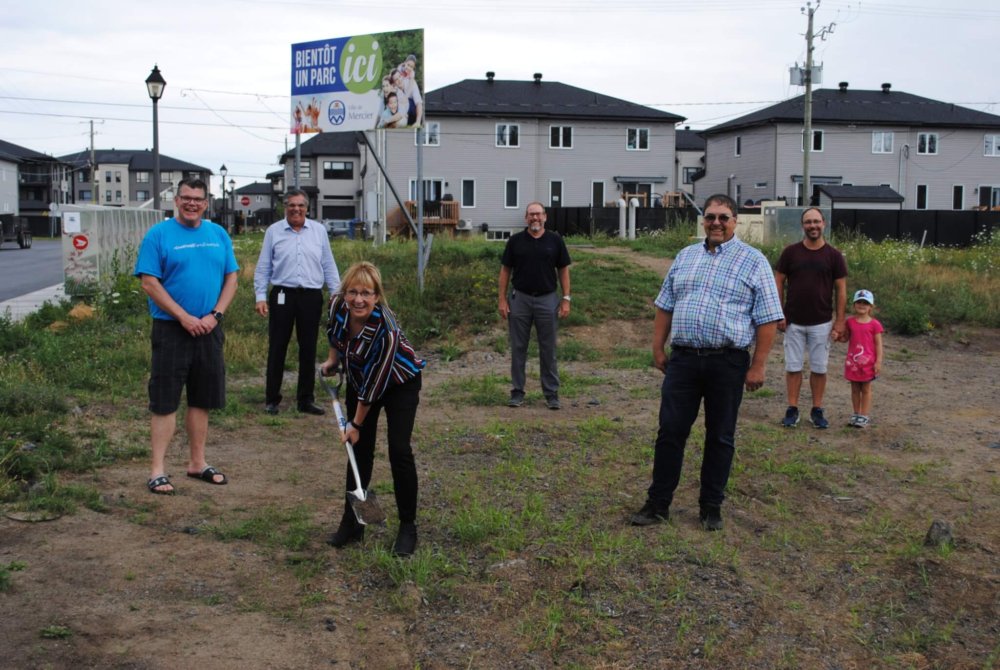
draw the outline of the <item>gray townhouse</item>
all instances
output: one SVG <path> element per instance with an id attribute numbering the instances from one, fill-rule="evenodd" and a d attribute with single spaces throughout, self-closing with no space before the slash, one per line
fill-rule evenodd
<path id="1" fill-rule="evenodd" d="M 676 126 L 683 117 L 558 82 L 544 82 L 540 73 L 528 81 L 499 80 L 489 71 L 484 79 L 469 79 L 426 93 L 426 123 L 422 135 L 422 186 L 417 185 L 417 134 L 415 130 L 386 131 L 383 161 L 392 183 L 411 209 L 419 197 L 425 201 L 425 212 L 441 220 L 487 230 L 487 236 L 502 239 L 523 226 L 523 211 L 529 202 L 537 200 L 549 207 L 583 207 L 611 205 L 620 198 L 636 197 L 644 206 L 652 206 L 661 193 L 678 189 L 675 171 Z M 375 192 L 378 168 L 352 133 L 322 134 L 301 144 L 300 186 L 315 197 L 317 218 L 372 218 L 370 193 Z M 397 205 L 386 190 L 386 210 L 390 228 L 401 223 Z M 293 151 L 283 155 L 286 183 L 292 185 Z"/>
<path id="2" fill-rule="evenodd" d="M 73 167 L 71 201 L 79 203 L 92 203 L 107 206 L 137 207 L 153 198 L 154 155 L 151 150 L 133 150 L 99 149 L 94 151 L 98 192 L 96 202 L 94 196 L 94 182 L 91 172 L 91 152 L 87 150 L 63 156 L 59 159 Z M 200 178 L 208 184 L 213 173 L 207 168 L 160 154 L 160 180 L 161 206 L 171 216 L 173 201 L 170 193 L 181 179 L 191 177 Z"/>
<path id="3" fill-rule="evenodd" d="M 780 198 L 791 204 L 803 204 L 803 151 L 809 148 L 812 203 L 840 199 L 838 207 L 861 201 L 886 203 L 906 210 L 990 208 L 1000 206 L 1000 116 L 902 92 L 884 83 L 880 90 L 852 90 L 845 81 L 835 89 L 819 89 L 813 93 L 812 137 L 804 138 L 804 96 L 799 96 L 701 131 L 706 140 L 705 173 L 694 181 L 699 198 L 715 192 L 726 192 L 742 204 Z"/>
<path id="4" fill-rule="evenodd" d="M 317 220 L 330 219 L 352 220 L 363 216 L 362 199 L 362 174 L 361 153 L 355 132 L 315 134 L 301 143 L 298 187 L 310 196 L 309 217 Z M 269 173 L 268 178 L 274 188 L 284 191 L 295 187 L 294 164 L 295 150 L 289 150 L 278 159 L 284 167 L 283 173 Z M 378 171 L 374 161 L 367 169 Z"/>
<path id="5" fill-rule="evenodd" d="M 71 167 L 61 160 L 28 148 L 0 140 L 0 214 L 7 214 L 25 216 L 49 216 L 51 203 L 59 204 L 67 202 Z"/>
<path id="6" fill-rule="evenodd" d="M 699 131 L 691 130 L 688 125 L 676 131 L 675 183 L 677 191 L 683 191 L 693 197 L 695 180 L 704 172 L 706 141 Z"/>

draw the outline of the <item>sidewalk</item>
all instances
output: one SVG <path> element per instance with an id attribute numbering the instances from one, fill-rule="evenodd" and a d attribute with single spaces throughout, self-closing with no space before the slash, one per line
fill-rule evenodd
<path id="1" fill-rule="evenodd" d="M 66 298 L 63 282 L 55 285 L 5 301 L 0 302 L 0 316 L 7 314 L 14 321 L 19 321 L 38 309 L 46 302 L 58 303 Z"/>

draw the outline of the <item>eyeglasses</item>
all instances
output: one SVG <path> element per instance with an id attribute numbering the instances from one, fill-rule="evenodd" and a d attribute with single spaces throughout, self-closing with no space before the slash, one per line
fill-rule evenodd
<path id="1" fill-rule="evenodd" d="M 307 205 L 303 204 L 287 204 L 285 205 L 286 209 L 303 209 L 307 208 Z"/>
<path id="2" fill-rule="evenodd" d="M 801 221 L 803 224 L 808 225 L 820 224 L 824 223 L 823 219 L 809 219 Z"/>
<path id="3" fill-rule="evenodd" d="M 207 199 L 203 197 L 185 196 L 178 196 L 178 200 L 185 204 L 200 204 L 206 202 Z"/>
<path id="4" fill-rule="evenodd" d="M 717 219 L 720 223 L 724 224 L 728 223 L 732 219 L 736 218 L 725 214 L 715 215 L 717 214 L 704 214 L 704 220 L 709 223 L 714 223 Z"/>
<path id="5" fill-rule="evenodd" d="M 350 289 L 345 292 L 346 297 L 350 299 L 354 299 L 360 297 L 367 300 L 372 298 L 378 295 L 373 291 L 365 289 L 366 290 L 360 290 Z"/>

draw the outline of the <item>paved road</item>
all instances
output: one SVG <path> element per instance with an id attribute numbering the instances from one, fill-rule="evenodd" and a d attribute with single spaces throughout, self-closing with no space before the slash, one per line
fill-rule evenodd
<path id="1" fill-rule="evenodd" d="M 64 282 L 61 239 L 44 239 L 34 238 L 32 247 L 28 249 L 21 249 L 14 243 L 7 243 L 0 247 L 0 302 Z"/>

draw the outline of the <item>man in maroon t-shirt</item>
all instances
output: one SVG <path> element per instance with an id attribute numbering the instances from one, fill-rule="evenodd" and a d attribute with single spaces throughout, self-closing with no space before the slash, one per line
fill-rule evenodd
<path id="1" fill-rule="evenodd" d="M 841 252 L 826 242 L 824 235 L 825 221 L 819 208 L 809 208 L 802 215 L 803 240 L 784 249 L 776 265 L 775 276 L 778 292 L 784 306 L 785 319 L 779 322 L 778 330 L 784 332 L 784 346 L 788 407 L 782 423 L 785 427 L 795 427 L 799 421 L 798 401 L 802 382 L 802 372 L 807 351 L 810 365 L 810 387 L 812 398 L 811 421 L 816 428 L 825 429 L 829 424 L 822 409 L 831 336 L 835 340 L 841 339 L 845 332 L 846 281 L 847 273 L 846 262 Z"/>

